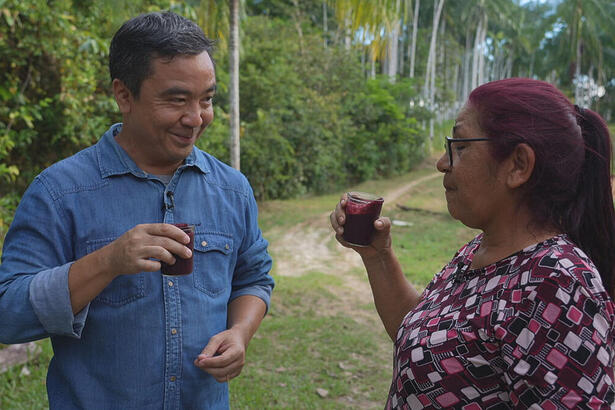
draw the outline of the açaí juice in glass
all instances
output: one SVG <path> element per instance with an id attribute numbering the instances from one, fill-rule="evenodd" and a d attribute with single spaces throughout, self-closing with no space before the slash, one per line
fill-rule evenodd
<path id="1" fill-rule="evenodd" d="M 193 257 L 187 258 L 183 258 L 179 256 L 175 255 L 176 261 L 172 266 L 163 262 L 162 263 L 162 273 L 166 275 L 187 275 L 193 273 Z M 173 225 L 179 228 L 187 234 L 190 238 L 190 242 L 186 245 L 192 252 L 194 248 L 194 241 L 195 225 L 188 224 L 184 223 L 177 223 Z"/>
<path id="2" fill-rule="evenodd" d="M 367 246 L 372 242 L 375 230 L 373 223 L 380 215 L 382 205 L 384 201 L 382 197 L 364 192 L 349 192 L 347 195 L 347 201 L 345 209 L 346 217 L 343 236 L 344 240 L 352 245 L 361 246 Z"/>

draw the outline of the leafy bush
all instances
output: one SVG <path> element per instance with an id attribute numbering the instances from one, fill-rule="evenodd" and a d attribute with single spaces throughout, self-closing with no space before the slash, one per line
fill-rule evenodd
<path id="1" fill-rule="evenodd" d="M 347 184 L 406 171 L 422 156 L 422 135 L 409 102 L 415 97 L 412 82 L 402 81 L 392 84 L 385 79 L 367 79 L 359 55 L 336 46 L 324 47 L 320 29 L 303 21 L 301 30 L 287 17 L 247 16 L 242 23 L 242 50 L 240 70 L 241 126 L 241 168 L 251 182 L 258 199 L 288 198 L 309 193 L 323 193 Z M 107 67 L 108 47 L 112 34 L 124 19 L 144 11 L 169 8 L 194 19 L 199 15 L 190 3 L 176 4 L 166 0 L 86 3 L 63 0 L 48 2 L 41 0 L 0 0 L 0 155 L 0 181 L 0 196 L 19 197 L 35 175 L 47 166 L 95 142 L 110 125 L 121 120 L 110 91 Z M 225 161 L 229 158 L 228 51 L 220 48 L 215 54 L 218 90 L 215 100 L 215 120 L 196 145 Z M 4 211 L 11 213 L 12 206 L 0 204 Z"/>

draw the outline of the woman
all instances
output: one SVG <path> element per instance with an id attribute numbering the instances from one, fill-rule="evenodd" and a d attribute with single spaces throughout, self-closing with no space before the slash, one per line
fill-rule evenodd
<path id="1" fill-rule="evenodd" d="M 447 138 L 447 151 L 436 164 L 442 174 L 449 214 L 468 226 L 483 232 L 459 250 L 420 295 L 406 279 L 392 249 L 389 218 L 375 220 L 376 236 L 370 247 L 354 247 L 343 241 L 345 194 L 330 217 L 338 242 L 357 251 L 365 264 L 378 313 L 395 346 L 393 379 L 386 408 L 526 408 L 537 404 L 544 408 L 608 408 L 615 399 L 613 367 L 615 307 L 612 300 L 615 287 L 615 222 L 610 178 L 611 144 L 606 124 L 596 113 L 573 106 L 564 95 L 548 83 L 527 79 L 508 79 L 484 84 L 473 91 L 455 122 L 452 138 Z"/>

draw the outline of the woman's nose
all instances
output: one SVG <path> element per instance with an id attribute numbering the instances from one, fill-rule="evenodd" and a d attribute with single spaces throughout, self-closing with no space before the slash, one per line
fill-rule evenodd
<path id="1" fill-rule="evenodd" d="M 438 160 L 436 163 L 436 166 L 437 170 L 443 173 L 448 172 L 450 168 L 450 165 L 448 156 L 445 152 Z"/>

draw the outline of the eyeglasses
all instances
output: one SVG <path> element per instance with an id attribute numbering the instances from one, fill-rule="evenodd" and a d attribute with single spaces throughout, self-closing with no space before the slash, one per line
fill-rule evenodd
<path id="1" fill-rule="evenodd" d="M 478 138 L 457 138 L 445 137 L 446 140 L 445 145 L 446 152 L 448 156 L 449 162 L 449 167 L 453 167 L 453 155 L 451 147 L 452 143 L 462 142 L 463 143 L 470 142 L 483 141 L 487 141 L 490 139 L 482 137 Z"/>

